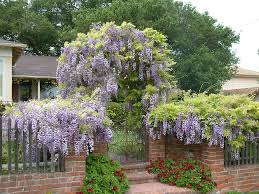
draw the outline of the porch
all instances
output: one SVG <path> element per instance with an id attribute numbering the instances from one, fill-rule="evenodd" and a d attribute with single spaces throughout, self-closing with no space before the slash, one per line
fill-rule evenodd
<path id="1" fill-rule="evenodd" d="M 42 100 L 47 98 L 52 99 L 56 97 L 58 89 L 57 87 L 56 80 L 52 78 L 13 78 L 12 91 L 12 98 L 13 102 L 26 101 L 33 99 Z"/>
<path id="2" fill-rule="evenodd" d="M 22 55 L 18 60 L 13 67 L 12 76 L 12 100 L 15 102 L 22 101 L 26 101 L 31 99 L 35 99 L 42 100 L 48 98 L 55 98 L 57 91 L 56 77 L 57 61 L 57 57 L 41 56 L 32 56 Z"/>

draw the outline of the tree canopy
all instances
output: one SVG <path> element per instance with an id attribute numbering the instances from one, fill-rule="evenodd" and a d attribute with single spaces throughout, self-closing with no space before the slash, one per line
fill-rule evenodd
<path id="1" fill-rule="evenodd" d="M 237 61 L 235 54 L 231 51 L 231 46 L 239 41 L 239 36 L 233 32 L 230 28 L 218 23 L 217 21 L 206 13 L 201 14 L 192 5 L 170 0 L 35 0 L 31 1 L 19 0 L 15 1 L 5 0 L 0 3 L 0 36 L 12 40 L 18 40 L 29 45 L 29 52 L 34 54 L 53 55 L 60 55 L 60 49 L 65 41 L 69 41 L 73 40 L 78 32 L 87 32 L 93 23 L 114 21 L 119 25 L 124 21 L 130 22 L 140 29 L 151 27 L 161 32 L 167 36 L 169 44 L 171 48 L 173 57 L 177 63 L 172 69 L 178 82 L 179 88 L 196 92 L 218 92 L 221 88 L 222 84 L 232 76 L 235 71 L 235 66 L 233 66 Z"/>

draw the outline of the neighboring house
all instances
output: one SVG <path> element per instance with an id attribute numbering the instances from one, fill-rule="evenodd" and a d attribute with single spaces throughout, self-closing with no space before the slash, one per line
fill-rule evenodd
<path id="1" fill-rule="evenodd" d="M 258 101 L 259 101 L 259 72 L 254 71 L 246 69 L 240 68 L 239 67 L 237 72 L 232 79 L 226 82 L 223 86 L 223 92 L 226 94 L 242 94 L 255 95 L 255 100 Z"/>
<path id="2" fill-rule="evenodd" d="M 57 92 L 56 81 L 57 57 L 39 56 L 31 56 L 21 55 L 26 45 L 0 39 L 0 100 L 5 101 L 25 101 L 31 99 L 35 99 L 54 98 Z"/>

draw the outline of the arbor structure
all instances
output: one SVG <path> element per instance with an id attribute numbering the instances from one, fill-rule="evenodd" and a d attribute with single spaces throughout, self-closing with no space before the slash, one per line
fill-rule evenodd
<path id="1" fill-rule="evenodd" d="M 91 151 L 94 145 L 94 141 L 104 140 L 111 141 L 111 120 L 107 117 L 106 108 L 108 103 L 120 95 L 130 111 L 132 106 L 138 106 L 142 103 L 143 114 L 147 113 L 161 101 L 166 99 L 167 92 L 171 87 L 171 82 L 172 77 L 168 73 L 168 69 L 174 62 L 169 56 L 170 52 L 164 35 L 150 28 L 141 31 L 135 28 L 132 24 L 123 22 L 121 26 L 118 26 L 113 23 L 107 23 L 103 25 L 94 25 L 90 31 L 86 34 L 79 34 L 76 40 L 66 44 L 62 49 L 57 72 L 58 82 L 60 89 L 60 98 L 54 100 L 44 101 L 33 101 L 22 103 L 11 112 L 12 116 L 16 119 L 20 130 L 26 130 L 31 122 L 34 132 L 39 129 L 39 133 L 38 140 L 41 145 L 47 145 L 51 151 L 59 150 L 66 154 L 69 142 L 74 142 L 76 152 L 79 154 L 83 147 Z M 132 98 L 129 96 L 137 96 Z"/>

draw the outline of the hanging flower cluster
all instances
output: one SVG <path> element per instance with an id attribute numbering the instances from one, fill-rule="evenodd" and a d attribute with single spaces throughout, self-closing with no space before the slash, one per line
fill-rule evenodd
<path id="1" fill-rule="evenodd" d="M 163 98 L 165 98 L 166 92 L 171 86 L 170 81 L 171 77 L 167 71 L 170 66 L 175 63 L 169 57 L 170 52 L 165 36 L 155 30 L 148 28 L 143 31 L 136 29 L 132 24 L 124 22 L 120 27 L 112 23 L 107 23 L 103 25 L 97 24 L 86 34 L 79 34 L 76 40 L 68 44 L 63 48 L 59 60 L 57 75 L 62 97 L 66 98 L 73 94 L 78 86 L 85 86 L 85 94 L 90 94 L 95 93 L 98 99 L 105 106 L 110 100 L 111 96 L 118 94 L 118 89 L 129 89 L 130 85 L 134 85 L 134 89 L 144 90 L 143 99 L 146 108 L 152 107 L 156 104 Z M 151 92 L 146 86 L 154 87 Z"/>
<path id="2" fill-rule="evenodd" d="M 31 124 L 33 139 L 35 143 L 37 133 L 38 142 L 39 146 L 46 145 L 51 152 L 61 151 L 62 153 L 67 154 L 69 145 L 74 145 L 77 154 L 84 150 L 88 153 L 89 151 L 93 151 L 95 136 L 101 141 L 110 141 L 112 137 L 111 129 L 110 127 L 111 121 L 106 117 L 103 109 L 97 101 L 85 96 L 75 99 L 71 98 L 65 99 L 58 98 L 53 100 L 38 101 L 34 100 L 27 102 L 21 103 L 14 107 L 11 115 L 17 124 L 20 133 L 25 132 L 28 136 L 29 125 Z"/>
<path id="3" fill-rule="evenodd" d="M 188 95 L 184 96 L 183 100 L 160 105 L 150 112 L 150 114 L 146 121 L 146 125 L 153 137 L 156 138 L 161 134 L 165 134 L 167 133 L 175 135 L 179 139 L 185 142 L 185 144 L 199 144 L 203 142 L 203 140 L 207 140 L 209 145 L 220 145 L 223 149 L 225 140 L 226 139 L 231 146 L 233 152 L 237 153 L 239 149 L 243 147 L 246 141 L 255 141 L 255 136 L 257 136 L 259 132 L 259 103 L 246 96 L 240 95 L 236 95 L 226 96 L 222 94 L 214 94 L 208 95 L 204 94 L 192 95 L 194 96 Z"/>

